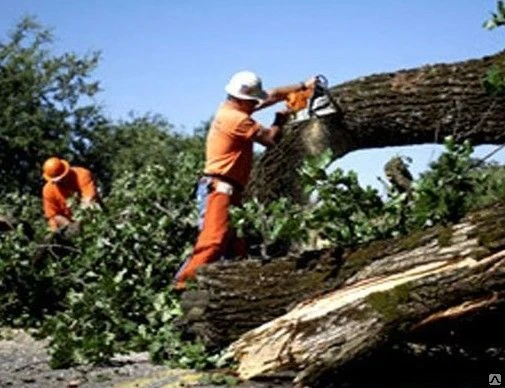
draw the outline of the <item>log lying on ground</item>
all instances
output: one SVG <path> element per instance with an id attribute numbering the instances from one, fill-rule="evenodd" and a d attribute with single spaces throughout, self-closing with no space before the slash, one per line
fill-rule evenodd
<path id="1" fill-rule="evenodd" d="M 305 299 L 335 288 L 343 280 L 336 277 L 343 253 L 339 249 L 309 252 L 297 257 L 289 257 L 269 262 L 253 260 L 230 262 L 222 262 L 206 266 L 199 271 L 198 280 L 198 290 L 185 292 L 182 296 L 181 305 L 183 310 L 186 329 L 204 341 L 205 346 L 222 348 L 245 332 L 289 311 L 290 306 Z"/>
<path id="2" fill-rule="evenodd" d="M 296 382 L 316 387 L 320 378 L 326 372 L 335 370 L 368 355 L 377 348 L 383 347 L 419 325 L 428 325 L 442 315 L 454 314 L 458 305 L 470 301 L 474 309 L 487 308 L 493 304 L 502 304 L 505 285 L 505 209 L 503 205 L 478 212 L 466 218 L 462 223 L 455 225 L 445 237 L 445 247 L 436 249 L 437 241 L 420 239 L 424 242 L 416 248 L 393 254 L 371 262 L 346 281 L 344 287 L 318 298 L 301 303 L 288 313 L 246 333 L 230 346 L 227 355 L 239 361 L 239 375 L 243 378 L 250 378 L 258 375 L 285 370 L 295 370 L 298 374 Z M 500 297 L 489 298 L 494 293 Z"/>
<path id="3" fill-rule="evenodd" d="M 313 385 L 319 376 L 367 354 L 372 350 L 388 343 L 394 336 L 406 331 L 429 314 L 462 300 L 469 294 L 483 294 L 490 291 L 505 289 L 505 250 L 486 258 L 477 260 L 468 257 L 423 265 L 401 273 L 347 287 L 298 306 L 287 314 L 244 335 L 230 347 L 228 355 L 239 361 L 238 373 L 243 380 L 267 373 L 293 369 L 299 371 L 296 382 Z"/>
<path id="4" fill-rule="evenodd" d="M 358 149 L 441 142 L 446 135 L 454 135 L 458 138 L 471 140 L 475 144 L 502 144 L 505 140 L 505 130 L 502 124 L 505 120 L 504 99 L 493 97 L 486 92 L 482 82 L 486 73 L 494 64 L 505 70 L 505 50 L 491 56 L 449 64 L 438 64 L 394 72 L 371 75 L 338 85 L 331 89 L 344 114 L 329 116 L 322 120 L 311 120 L 286 127 L 281 141 L 277 146 L 267 150 L 254 170 L 246 192 L 246 197 L 255 196 L 264 201 L 283 196 L 292 196 L 299 200 L 300 194 L 296 179 L 296 171 L 306 155 L 316 155 L 329 146 L 336 158 Z"/>
<path id="5" fill-rule="evenodd" d="M 418 265 L 441 262 L 462 255 L 474 257 L 491 254 L 505 242 L 505 206 L 496 206 L 473 214 L 456 226 L 436 227 L 393 240 L 378 241 L 351 252 L 343 252 L 339 249 L 308 252 L 298 257 L 289 257 L 268 262 L 254 261 L 221 262 L 203 267 L 198 274 L 198 291 L 185 292 L 182 297 L 182 306 L 186 322 L 191 332 L 203 340 L 209 346 L 226 346 L 247 331 L 286 313 L 299 302 L 343 286 L 347 286 L 370 279 L 403 272 Z"/>

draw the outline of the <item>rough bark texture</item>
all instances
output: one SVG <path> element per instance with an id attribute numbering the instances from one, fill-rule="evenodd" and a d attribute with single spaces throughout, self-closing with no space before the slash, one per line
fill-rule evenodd
<path id="1" fill-rule="evenodd" d="M 254 171 L 245 196 L 255 196 L 264 201 L 283 195 L 300 199 L 300 192 L 296 180 L 296 171 L 305 156 L 317 154 L 327 147 L 331 148 L 335 159 L 357 149 L 441 142 L 446 135 L 452 134 L 459 138 L 471 139 L 474 144 L 502 144 L 505 140 L 505 131 L 502 124 L 505 119 L 504 100 L 493 97 L 487 94 L 481 82 L 486 73 L 494 63 L 505 70 L 505 51 L 490 56 L 456 63 L 429 65 L 413 69 L 367 76 L 333 87 L 331 91 L 343 111 L 343 116 L 329 116 L 322 120 L 315 119 L 286 127 L 281 142 L 265 153 Z"/>
<path id="2" fill-rule="evenodd" d="M 492 254 L 505 244 L 505 206 L 497 206 L 468 216 L 461 224 L 445 227 L 436 227 L 401 238 L 375 242 L 355 251 L 344 252 L 338 249 L 308 252 L 298 257 L 289 257 L 269 262 L 253 261 L 222 262 L 203 267 L 199 273 L 198 280 L 199 290 L 183 293 L 182 300 L 184 318 L 191 332 L 204 340 L 207 345 L 221 347 L 228 344 L 245 332 L 286 313 L 298 303 L 344 285 L 349 286 L 365 280 L 404 272 L 415 266 L 439 262 L 463 255 L 476 258 Z"/>
<path id="3" fill-rule="evenodd" d="M 230 346 L 227 356 L 239 361 L 239 373 L 242 378 L 249 378 L 262 374 L 294 369 L 298 374 L 295 381 L 306 386 L 323 386 L 325 375 L 369 355 L 376 349 L 390 343 L 413 329 L 431 325 L 445 315 L 445 319 L 470 311 L 487 309 L 491 306 L 503 306 L 505 287 L 505 208 L 501 206 L 474 214 L 435 240 L 422 237 L 413 249 L 404 249 L 371 262 L 346 281 L 341 288 L 298 305 L 288 313 L 248 332 Z"/>
<path id="4" fill-rule="evenodd" d="M 228 355 L 239 361 L 238 373 L 240 377 L 246 379 L 262 374 L 292 369 L 299 372 L 295 381 L 311 386 L 318 386 L 317 381 L 324 374 L 368 354 L 375 349 L 387 343 L 395 336 L 410 329 L 414 324 L 431 313 L 460 302 L 470 295 L 482 295 L 489 292 L 503 290 L 505 286 L 505 250 L 497 254 L 479 261 L 466 258 L 419 266 L 400 274 L 383 277 L 379 279 L 346 287 L 309 302 L 303 303 L 285 315 L 245 334 L 229 348 Z"/>
<path id="5" fill-rule="evenodd" d="M 181 303 L 184 314 L 184 325 L 189 328 L 189 332 L 199 337 L 210 347 L 224 347 L 243 333 L 289 311 L 290 307 L 295 303 L 336 287 L 342 280 L 337 276 L 342 254 L 339 250 L 330 250 L 310 252 L 298 257 L 288 257 L 269 262 L 253 260 L 230 262 L 222 262 L 206 266 L 199 271 L 198 282 L 198 290 L 188 291 L 183 294 Z"/>

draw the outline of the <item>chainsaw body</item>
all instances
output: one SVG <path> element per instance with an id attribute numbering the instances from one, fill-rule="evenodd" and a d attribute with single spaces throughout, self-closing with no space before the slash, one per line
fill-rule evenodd
<path id="1" fill-rule="evenodd" d="M 314 117 L 319 118 L 331 114 L 340 113 L 340 108 L 333 98 L 328 88 L 328 80 L 322 75 L 318 75 L 316 78 L 316 83 L 314 87 L 306 90 L 289 94 L 286 99 L 286 105 L 293 113 L 294 117 L 291 121 L 291 123 L 300 121 L 304 121 Z"/>

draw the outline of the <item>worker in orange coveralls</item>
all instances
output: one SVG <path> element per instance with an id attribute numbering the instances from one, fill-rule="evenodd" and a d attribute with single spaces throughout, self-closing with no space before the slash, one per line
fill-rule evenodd
<path id="1" fill-rule="evenodd" d="M 71 167 L 66 160 L 55 157 L 51 157 L 44 162 L 43 167 L 43 176 L 46 181 L 42 191 L 43 207 L 45 216 L 48 222 L 49 228 L 53 231 L 57 231 L 67 226 L 73 222 L 71 209 L 67 204 L 67 199 L 73 195 L 77 194 L 80 199 L 82 206 L 86 207 L 100 202 L 95 183 L 93 179 L 92 174 L 88 169 L 80 167 Z"/>
<path id="2" fill-rule="evenodd" d="M 261 80 L 255 73 L 248 71 L 241 71 L 232 76 L 225 88 L 228 97 L 217 110 L 206 139 L 206 160 L 203 178 L 199 180 L 197 194 L 200 215 L 199 226 L 200 232 L 192 253 L 175 276 L 175 290 L 182 290 L 186 289 L 186 281 L 195 278 L 197 268 L 220 259 L 246 255 L 245 243 L 236 237 L 229 225 L 229 207 L 240 205 L 242 191 L 248 182 L 253 160 L 253 141 L 268 147 L 275 145 L 288 118 L 289 110 L 276 113 L 272 126 L 266 129 L 250 117 L 254 112 L 287 99 L 288 95 L 315 88 L 316 77 L 300 83 L 272 89 L 266 93 L 263 89 Z"/>

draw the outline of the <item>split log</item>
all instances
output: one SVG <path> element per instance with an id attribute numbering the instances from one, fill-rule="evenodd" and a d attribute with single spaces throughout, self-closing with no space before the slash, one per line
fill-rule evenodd
<path id="1" fill-rule="evenodd" d="M 402 273 L 347 287 L 312 301 L 300 305 L 287 314 L 248 333 L 231 345 L 228 355 L 239 361 L 238 373 L 241 378 L 246 379 L 265 373 L 293 369 L 300 372 L 294 382 L 314 386 L 320 376 L 358 358 L 387 343 L 395 336 L 410 329 L 419 321 L 431 313 L 462 300 L 469 294 L 473 295 L 505 289 L 505 250 L 480 260 L 463 258 L 418 266 Z"/>
<path id="2" fill-rule="evenodd" d="M 324 296 L 301 303 L 288 313 L 248 332 L 230 346 L 227 356 L 238 360 L 240 377 L 245 378 L 288 369 L 298 371 L 296 382 L 310 386 L 319 386 L 324 373 L 341 369 L 346 365 L 367 356 L 373 351 L 394 341 L 416 328 L 431 324 L 442 316 L 454 316 L 457 304 L 460 311 L 485 309 L 492 305 L 502 305 L 505 286 L 505 206 L 501 205 L 472 214 L 461 223 L 452 227 L 449 235 L 434 241 L 421 236 L 421 244 L 413 249 L 404 250 L 367 263 L 363 268 L 344 282 L 345 286 Z M 486 298 L 494 292 L 497 296 L 493 298 Z"/>
<path id="3" fill-rule="evenodd" d="M 201 339 L 210 347 L 223 347 L 235 340 L 242 334 L 286 313 L 298 303 L 342 286 L 348 286 L 371 279 L 401 273 L 419 265 L 442 262 L 460 256 L 478 257 L 491 254 L 505 243 L 505 206 L 501 205 L 474 213 L 458 224 L 445 227 L 435 227 L 400 238 L 375 242 L 354 251 L 343 251 L 337 248 L 311 252 L 268 262 L 253 260 L 230 262 L 220 262 L 201 268 L 197 277 L 199 290 L 187 292 L 182 295 L 182 308 L 189 331 Z"/>
<path id="4" fill-rule="evenodd" d="M 505 50 L 494 55 L 456 63 L 428 65 L 412 69 L 363 77 L 336 86 L 331 89 L 332 94 L 338 102 L 344 115 L 332 115 L 321 120 L 315 119 L 285 127 L 281 143 L 265 152 L 252 174 L 250 182 L 246 190 L 246 197 L 256 196 L 261 202 L 284 196 L 301 199 L 300 189 L 297 184 L 297 170 L 306 155 L 315 155 L 327 148 L 331 149 L 335 159 L 357 149 L 430 143 L 441 143 L 446 135 L 454 135 L 459 139 L 470 139 L 474 145 L 485 144 L 502 144 L 505 140 L 505 131 L 502 124 L 505 120 L 504 99 L 491 96 L 486 91 L 482 82 L 487 71 L 494 65 L 500 66 L 505 72 Z"/>

